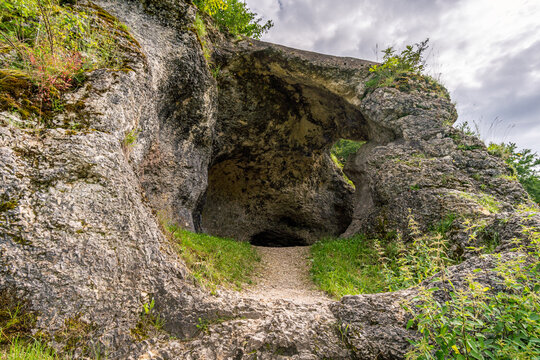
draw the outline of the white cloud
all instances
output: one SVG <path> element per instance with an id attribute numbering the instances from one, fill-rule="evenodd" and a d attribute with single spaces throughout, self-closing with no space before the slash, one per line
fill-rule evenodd
<path id="1" fill-rule="evenodd" d="M 275 26 L 262 40 L 269 41 L 297 48 L 330 54 L 376 60 L 375 48 L 382 49 L 390 45 L 398 47 L 421 41 L 428 37 L 432 46 L 429 58 L 430 71 L 434 76 L 442 72 L 442 80 L 458 103 L 458 110 L 461 120 L 490 122 L 497 117 L 503 122 L 493 136 L 504 140 L 517 142 L 518 146 L 532 148 L 540 153 L 540 102 L 540 20 L 540 0 L 415 0 L 411 1 L 391 0 L 336 0 L 332 1 L 314 0 L 248 0 L 248 5 L 252 10 L 265 17 L 274 20 Z M 511 135 L 506 134 L 513 123 Z"/>

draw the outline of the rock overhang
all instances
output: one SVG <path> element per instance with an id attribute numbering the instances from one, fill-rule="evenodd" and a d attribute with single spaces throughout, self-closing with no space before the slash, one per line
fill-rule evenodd
<path id="1" fill-rule="evenodd" d="M 262 233 L 287 233 L 291 239 L 299 238 L 307 245 L 324 236 L 341 234 L 351 221 L 353 189 L 329 156 L 330 148 L 340 138 L 368 141 L 372 131 L 359 109 L 350 99 L 354 98 L 346 85 L 328 79 L 328 73 L 339 71 L 343 78 L 355 77 L 364 79 L 367 75 L 366 62 L 302 52 L 292 57 L 277 46 L 256 41 L 256 45 L 246 45 L 252 52 L 221 53 L 218 80 L 218 107 L 213 156 L 209 170 L 209 183 L 202 214 L 202 229 L 213 234 L 232 237 L 245 241 Z M 359 65 L 341 68 L 344 60 Z M 306 61 L 306 57 L 316 59 L 317 65 Z"/>

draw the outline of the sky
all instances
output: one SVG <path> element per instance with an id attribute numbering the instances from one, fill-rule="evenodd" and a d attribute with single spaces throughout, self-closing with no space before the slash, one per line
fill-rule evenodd
<path id="1" fill-rule="evenodd" d="M 309 0 L 246 0 L 249 8 L 265 20 L 272 19 L 275 25 L 261 40 L 310 51 L 340 56 L 347 56 L 376 61 L 382 59 L 382 50 L 390 46 L 400 50 L 406 45 L 417 43 L 429 38 L 430 48 L 426 51 L 427 73 L 441 81 L 450 91 L 452 99 L 456 104 L 459 116 L 458 124 L 466 120 L 474 128 L 476 123 L 484 142 L 515 142 L 519 148 L 530 148 L 540 154 L 540 0 Z"/>

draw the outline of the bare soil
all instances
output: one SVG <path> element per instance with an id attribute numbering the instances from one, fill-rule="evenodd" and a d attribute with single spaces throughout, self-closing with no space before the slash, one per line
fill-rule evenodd
<path id="1" fill-rule="evenodd" d="M 257 246 L 255 247 L 261 256 L 261 262 L 254 277 L 255 285 L 248 287 L 245 291 L 245 295 L 251 298 L 266 300 L 289 300 L 298 303 L 307 304 L 332 301 L 328 296 L 316 288 L 309 275 L 309 247 L 305 246 L 293 247 L 261 247 Z"/>

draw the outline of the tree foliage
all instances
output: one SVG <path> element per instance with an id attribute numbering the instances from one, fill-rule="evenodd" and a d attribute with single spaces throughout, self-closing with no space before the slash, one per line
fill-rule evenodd
<path id="1" fill-rule="evenodd" d="M 233 35 L 243 35 L 258 39 L 273 26 L 271 19 L 261 25 L 262 19 L 258 17 L 256 13 L 250 11 L 246 4 L 240 0 L 194 0 L 195 5 L 202 11 L 206 13 L 212 17 L 220 29 L 222 31 L 231 33 Z"/>

